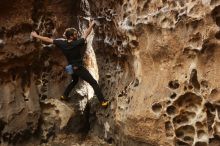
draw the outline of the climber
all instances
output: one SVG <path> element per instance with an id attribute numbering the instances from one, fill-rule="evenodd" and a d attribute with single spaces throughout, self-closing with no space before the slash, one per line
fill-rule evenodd
<path id="1" fill-rule="evenodd" d="M 69 65 L 66 68 L 67 73 L 71 74 L 72 78 L 72 80 L 65 90 L 63 95 L 59 98 L 65 100 L 69 99 L 69 94 L 73 88 L 77 83 L 79 79 L 80 78 L 84 80 L 90 84 L 94 90 L 95 93 L 97 97 L 100 102 L 102 107 L 107 107 L 109 103 L 109 101 L 105 99 L 97 82 L 83 65 L 82 57 L 83 59 L 82 49 L 88 36 L 91 32 L 95 23 L 94 21 L 91 21 L 88 28 L 86 30 L 83 34 L 81 38 L 78 38 L 77 34 L 78 34 L 76 29 L 74 28 L 67 28 L 64 33 L 63 35 L 65 38 L 54 39 L 42 36 L 37 34 L 35 31 L 31 32 L 31 36 L 33 37 L 41 40 L 48 43 L 54 44 L 59 48 L 60 48 L 63 53 L 67 59 Z"/>

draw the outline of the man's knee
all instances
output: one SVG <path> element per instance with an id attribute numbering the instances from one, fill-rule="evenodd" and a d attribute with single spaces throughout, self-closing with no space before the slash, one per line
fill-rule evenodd
<path id="1" fill-rule="evenodd" d="M 98 86 L 98 82 L 94 79 L 92 80 L 88 83 L 92 86 Z"/>

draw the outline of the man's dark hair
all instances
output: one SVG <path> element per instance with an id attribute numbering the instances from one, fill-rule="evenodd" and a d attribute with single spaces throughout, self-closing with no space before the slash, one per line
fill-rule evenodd
<path id="1" fill-rule="evenodd" d="M 64 36 L 68 39 L 70 39 L 71 35 L 72 37 L 75 32 L 77 35 L 77 30 L 74 28 L 67 28 L 64 32 L 63 36 Z"/>

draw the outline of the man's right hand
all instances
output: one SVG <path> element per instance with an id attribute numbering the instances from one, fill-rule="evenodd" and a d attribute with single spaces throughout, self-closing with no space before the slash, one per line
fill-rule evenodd
<path id="1" fill-rule="evenodd" d="M 91 21 L 90 21 L 89 25 L 89 29 L 88 27 L 84 33 L 83 32 L 82 38 L 87 39 L 88 35 L 91 33 L 92 29 L 95 24 L 95 21 L 93 20 Z"/>
<path id="2" fill-rule="evenodd" d="M 32 38 L 33 37 L 37 37 L 39 35 L 34 31 L 32 32 L 31 33 Z"/>
<path id="3" fill-rule="evenodd" d="M 31 37 L 33 37 L 41 40 L 42 41 L 49 43 L 53 44 L 51 43 L 53 43 L 53 39 L 52 39 L 48 37 L 46 37 L 39 35 L 34 31 L 32 32 L 31 33 Z"/>

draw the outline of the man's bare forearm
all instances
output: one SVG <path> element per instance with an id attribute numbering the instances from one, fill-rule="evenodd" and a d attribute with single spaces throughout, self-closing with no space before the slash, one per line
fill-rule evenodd
<path id="1" fill-rule="evenodd" d="M 88 35 L 90 34 L 93 28 L 94 24 L 92 25 L 90 25 L 88 29 L 87 29 L 85 33 Z"/>
<path id="2" fill-rule="evenodd" d="M 89 27 L 90 28 L 87 28 L 82 37 L 86 39 L 91 32 L 93 28 L 93 26 L 96 24 L 94 22 L 90 24 Z"/>
<path id="3" fill-rule="evenodd" d="M 52 43 L 53 43 L 53 39 L 49 38 L 50 37 L 45 37 L 37 34 L 34 30 L 32 33 L 31 31 L 31 36 L 41 40 L 45 42 Z"/>
<path id="4" fill-rule="evenodd" d="M 53 43 L 53 39 L 46 37 L 38 35 L 38 36 L 35 37 L 45 42 L 52 43 Z"/>

